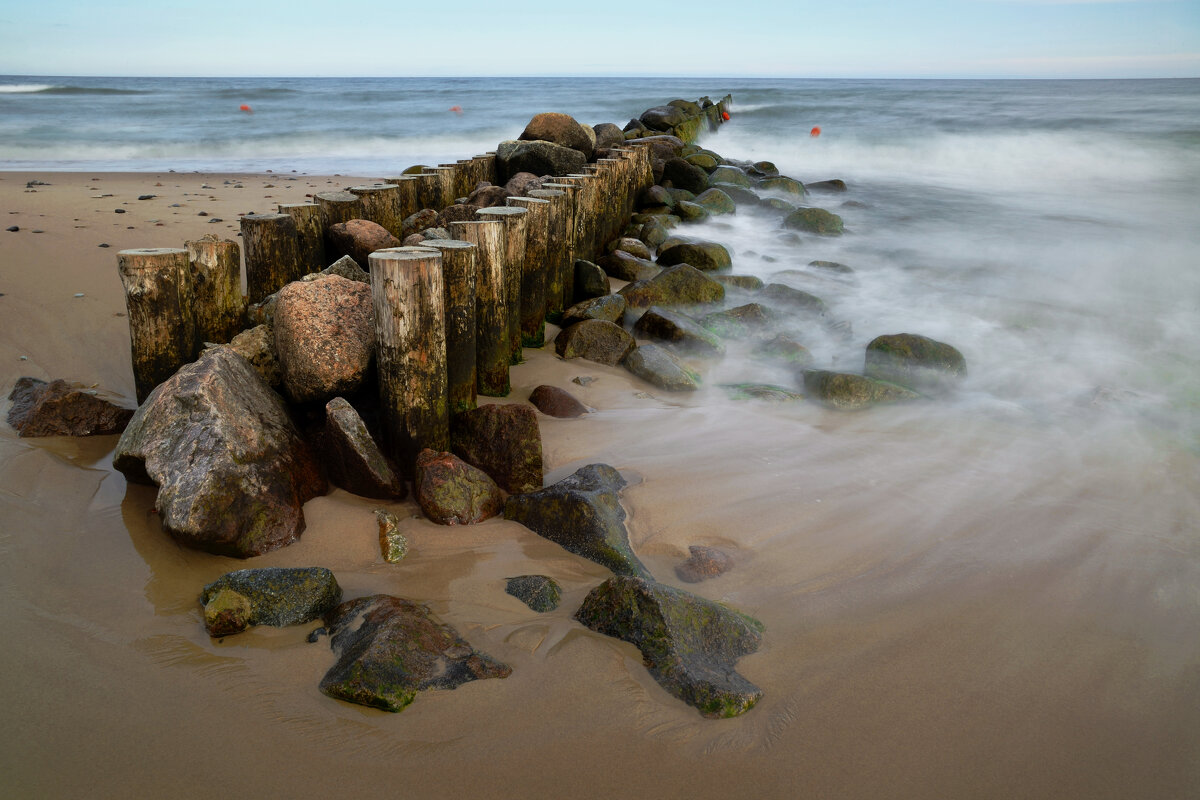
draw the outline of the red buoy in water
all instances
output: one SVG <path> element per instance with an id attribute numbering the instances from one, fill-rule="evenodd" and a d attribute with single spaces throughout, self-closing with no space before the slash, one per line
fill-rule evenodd
<path id="1" fill-rule="evenodd" d="M 722 111 L 722 119 L 727 122 L 730 118 L 730 114 L 726 111 Z"/>
<path id="2" fill-rule="evenodd" d="M 453 105 L 449 110 L 457 114 L 462 115 L 463 111 L 462 107 L 458 105 Z"/>
<path id="3" fill-rule="evenodd" d="M 247 104 L 242 104 L 239 108 L 241 112 L 253 113 L 251 107 Z"/>
<path id="4" fill-rule="evenodd" d="M 820 136 L 821 132 L 821 128 L 816 126 L 811 129 L 810 134 L 812 137 L 816 137 Z"/>

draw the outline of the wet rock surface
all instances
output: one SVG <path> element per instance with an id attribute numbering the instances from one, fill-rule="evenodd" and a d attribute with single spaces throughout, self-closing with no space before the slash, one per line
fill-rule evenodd
<path id="1" fill-rule="evenodd" d="M 694 391 L 700 388 L 702 382 L 700 374 L 683 363 L 665 347 L 653 344 L 643 344 L 633 351 L 621 362 L 626 369 L 639 378 L 667 391 Z"/>
<path id="2" fill-rule="evenodd" d="M 918 394 L 901 386 L 858 375 L 820 370 L 806 370 L 803 374 L 803 382 L 806 393 L 828 407 L 839 410 L 859 410 L 881 404 L 899 402 L 920 398 Z"/>
<path id="3" fill-rule="evenodd" d="M 526 492 L 541 488 L 543 483 L 542 443 L 535 410 L 530 406 L 514 404 L 488 404 L 457 415 L 451 428 L 451 450 L 469 464 L 481 469 L 506 491 L 512 493 Z"/>
<path id="4" fill-rule="evenodd" d="M 331 571 L 320 567 L 301 568 L 265 568 L 240 570 L 226 574 L 203 588 L 200 601 L 205 607 L 206 626 L 212 636 L 225 636 L 254 625 L 267 625 L 279 627 L 304 623 L 321 617 L 341 602 L 342 591 Z M 235 618 L 240 622 L 230 624 Z"/>
<path id="5" fill-rule="evenodd" d="M 763 627 L 757 620 L 687 592 L 637 577 L 617 576 L 608 580 L 588 594 L 575 617 L 591 630 L 629 642 L 638 647 L 651 674 L 664 689 L 699 710 L 703 715 L 716 718 L 737 716 L 753 707 L 763 694 L 761 690 L 734 670 L 739 657 L 756 651 L 761 643 Z"/>
<path id="6" fill-rule="evenodd" d="M 499 486 L 482 470 L 467 463 L 452 453 L 424 449 L 418 455 L 415 468 L 414 492 L 416 500 L 427 518 L 441 525 L 461 525 L 474 524 L 498 515 L 503 510 L 504 498 Z"/>
<path id="7" fill-rule="evenodd" d="M 529 397 L 530 403 L 543 413 L 556 418 L 576 418 L 588 412 L 588 408 L 566 390 L 554 386 L 543 384 L 535 388 Z"/>
<path id="8" fill-rule="evenodd" d="M 321 681 L 320 690 L 329 697 L 397 713 L 412 703 L 419 691 L 431 689 L 453 689 L 466 682 L 489 678 L 504 678 L 511 674 L 511 668 L 476 650 L 451 627 L 437 620 L 425 606 L 400 598 L 384 595 L 375 595 L 345 602 L 325 615 L 331 646 L 338 660 Z"/>
<path id="9" fill-rule="evenodd" d="M 723 551 L 712 547 L 692 544 L 689 548 L 689 556 L 686 560 L 675 567 L 676 576 L 685 582 L 694 583 L 719 576 L 730 570 L 733 565 L 733 559 Z"/>
<path id="10" fill-rule="evenodd" d="M 533 610 L 542 613 L 554 610 L 558 607 L 561 599 L 561 588 L 552 578 L 542 575 L 525 575 L 507 579 L 506 584 L 506 593 L 520 600 Z"/>
<path id="11" fill-rule="evenodd" d="M 897 384 L 916 391 L 928 394 L 945 394 L 951 392 L 965 379 L 967 372 L 966 362 L 963 354 L 951 345 L 921 335 L 903 333 L 876 337 L 866 347 L 864 376 Z"/>
<path id="12" fill-rule="evenodd" d="M 682 350 L 702 355 L 717 356 L 724 354 L 724 346 L 720 339 L 694 319 L 681 313 L 658 306 L 651 306 L 643 315 L 634 326 L 634 333 L 641 337 L 670 342 Z"/>
<path id="13" fill-rule="evenodd" d="M 12 403 L 7 414 L 7 423 L 23 437 L 112 435 L 123 432 L 134 413 L 133 409 L 122 408 L 59 379 L 48 383 L 32 377 L 20 377 L 8 396 Z"/>
<path id="14" fill-rule="evenodd" d="M 402 499 L 406 493 L 405 485 L 377 445 L 359 414 L 347 400 L 338 396 L 327 403 L 325 433 L 322 443 L 323 463 L 330 481 L 340 488 L 363 497 L 382 499 Z"/>
<path id="15" fill-rule="evenodd" d="M 599 363 L 612 366 L 618 364 L 637 345 L 632 335 L 619 325 L 605 320 L 593 319 L 580 322 L 560 331 L 554 340 L 555 351 L 561 358 L 582 358 Z"/>

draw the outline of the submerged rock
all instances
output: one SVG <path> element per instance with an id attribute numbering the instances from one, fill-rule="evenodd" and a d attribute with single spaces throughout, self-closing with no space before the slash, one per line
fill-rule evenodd
<path id="1" fill-rule="evenodd" d="M 809 395 L 828 407 L 839 410 L 861 410 L 875 405 L 916 399 L 920 396 L 909 389 L 893 384 L 858 375 L 817 370 L 806 370 L 803 374 L 804 388 Z"/>
<path id="2" fill-rule="evenodd" d="M 554 386 L 543 384 L 535 388 L 530 396 L 529 401 L 543 413 L 556 418 L 576 418 L 588 412 L 588 408 L 566 390 Z"/>
<path id="3" fill-rule="evenodd" d="M 311 452 L 292 423 L 284 403 L 245 359 L 226 346 L 206 350 L 197 362 L 185 366 L 151 393 L 134 415 L 118 443 L 113 463 L 129 480 L 158 485 L 156 505 L 164 530 L 183 544 L 218 554 L 245 558 L 293 543 L 304 529 L 303 503 L 326 491 L 326 483 Z"/>
<path id="4" fill-rule="evenodd" d="M 271 568 L 247 569 L 228 573 L 204 587 L 200 599 L 205 608 L 205 624 L 211 636 L 223 636 L 238 632 L 254 625 L 267 625 L 278 627 L 304 623 L 321 617 L 341 601 L 342 591 L 331 571 L 320 567 L 302 568 Z"/>
<path id="5" fill-rule="evenodd" d="M 504 490 L 511 493 L 527 492 L 542 488 L 543 482 L 542 443 L 535 410 L 527 405 L 511 404 L 488 404 L 459 414 L 454 419 L 451 432 L 451 450 L 466 462 L 484 471 Z"/>
<path id="6" fill-rule="evenodd" d="M 720 243 L 696 240 L 689 241 L 675 240 L 663 244 L 658 253 L 656 261 L 659 266 L 664 267 L 685 263 L 700 271 L 717 271 L 731 268 L 732 260 L 728 250 Z"/>
<path id="7" fill-rule="evenodd" d="M 704 355 L 723 355 L 725 350 L 724 345 L 717 336 L 705 328 L 697 321 L 683 314 L 657 306 L 651 306 L 643 315 L 634 326 L 634 333 L 645 338 L 657 339 L 673 343 L 681 349 Z"/>
<path id="8" fill-rule="evenodd" d="M 694 583 L 720 576 L 731 569 L 733 565 L 733 559 L 723 551 L 712 547 L 692 544 L 689 548 L 689 558 L 675 567 L 675 573 L 679 579 L 690 583 Z"/>
<path id="9" fill-rule="evenodd" d="M 644 344 L 629 354 L 622 363 L 635 376 L 667 391 L 694 391 L 700 388 L 701 378 L 699 373 L 683 364 L 678 358 L 665 348 L 654 344 Z"/>
<path id="10" fill-rule="evenodd" d="M 818 208 L 801 208 L 791 213 L 785 218 L 783 223 L 786 228 L 824 235 L 841 235 L 844 227 L 841 217 L 826 210 Z"/>
<path id="11" fill-rule="evenodd" d="M 444 525 L 466 525 L 480 522 L 500 514 L 504 504 L 504 498 L 499 486 L 482 470 L 467 463 L 451 453 L 424 449 L 418 455 L 416 462 L 414 492 L 417 501 L 426 517 L 436 523 Z"/>
<path id="12" fill-rule="evenodd" d="M 712 718 L 733 717 L 748 711 L 762 697 L 762 691 L 734 670 L 734 666 L 741 656 L 755 652 L 761 644 L 763 626 L 757 620 L 687 592 L 637 577 L 618 576 L 609 579 L 588 594 L 575 616 L 583 624 L 594 631 L 629 642 L 638 647 L 651 674 L 664 689 Z"/>
<path id="13" fill-rule="evenodd" d="M 541 536 L 559 544 L 569 551 L 607 567 L 617 574 L 649 577 L 649 573 L 632 551 L 624 522 L 626 515 L 618 500 L 618 491 L 627 484 L 617 470 L 606 464 L 593 464 L 584 467 L 559 482 L 538 491 L 510 496 L 505 506 L 505 518 L 519 522 Z"/>
<path id="14" fill-rule="evenodd" d="M 952 391 L 967 375 L 965 359 L 960 351 L 948 344 L 920 335 L 903 333 L 876 337 L 866 348 L 864 374 L 869 377 L 901 385 L 919 392 L 937 394 Z"/>
<path id="15" fill-rule="evenodd" d="M 817 316 L 826 316 L 828 312 L 828 307 L 822 299 L 810 293 L 779 283 L 772 283 L 762 288 L 760 296 L 767 301 L 791 310 Z"/>
<path id="16" fill-rule="evenodd" d="M 506 593 L 520 600 L 533 610 L 540 613 L 548 612 L 556 609 L 560 603 L 561 595 L 561 588 L 553 579 L 543 575 L 526 575 L 507 579 L 506 586 Z"/>
<path id="17" fill-rule="evenodd" d="M 338 397 L 326 404 L 326 422 L 323 452 L 326 471 L 332 483 L 345 490 L 363 497 L 382 499 L 403 499 L 406 493 L 404 484 L 371 436 L 357 411 L 344 398 Z"/>
<path id="18" fill-rule="evenodd" d="M 758 303 L 749 303 L 739 306 L 708 314 L 700 319 L 700 323 L 706 328 L 721 337 L 731 339 L 744 338 L 765 327 L 771 322 L 770 310 Z"/>
<path id="19" fill-rule="evenodd" d="M 23 437 L 112 435 L 124 431 L 135 410 L 119 407 L 88 392 L 73 387 L 61 378 L 48 383 L 32 377 L 20 377 L 8 397 L 13 402 L 7 414 L 7 423 Z"/>
<path id="20" fill-rule="evenodd" d="M 320 682 L 320 690 L 329 697 L 394 712 L 401 711 L 414 700 L 418 691 L 429 689 L 453 689 L 463 683 L 479 679 L 509 677 L 512 668 L 474 649 L 451 627 L 435 619 L 426 607 L 407 600 L 386 595 L 375 595 L 346 602 L 326 614 L 331 647 L 339 659 Z"/>
<path id="21" fill-rule="evenodd" d="M 813 363 L 813 355 L 804 345 L 785 334 L 779 334 L 769 339 L 761 342 L 754 349 L 753 354 L 759 357 L 787 362 L 800 367 L 807 367 Z"/>
<path id="22" fill-rule="evenodd" d="M 736 400 L 746 400 L 751 399 L 772 402 L 790 402 L 804 399 L 804 395 L 782 387 L 768 384 L 750 383 L 740 383 L 736 384 L 722 384 L 721 386 L 730 398 Z"/>

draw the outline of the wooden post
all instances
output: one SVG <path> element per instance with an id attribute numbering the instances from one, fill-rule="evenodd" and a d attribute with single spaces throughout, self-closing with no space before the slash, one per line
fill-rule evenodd
<path id="1" fill-rule="evenodd" d="M 241 252 L 237 243 L 230 240 L 220 240 L 216 235 L 208 235 L 199 240 L 185 242 L 189 264 L 189 275 L 193 292 L 194 319 L 199 343 L 210 342 L 221 344 L 229 342 L 244 326 L 245 302 L 241 292 Z"/>
<path id="2" fill-rule="evenodd" d="M 573 183 L 559 182 L 544 183 L 541 189 L 563 191 L 566 196 L 564 207 L 565 214 L 564 233 L 565 252 L 558 283 L 561 287 L 562 293 L 559 299 L 559 307 L 564 310 L 573 305 L 574 291 L 574 263 L 578 257 L 577 236 L 577 211 L 579 187 Z"/>
<path id="3" fill-rule="evenodd" d="M 500 220 L 450 222 L 450 231 L 455 238 L 476 245 L 476 365 L 478 394 L 496 397 L 506 396 L 510 390 L 509 376 L 511 351 L 508 336 L 508 310 L 504 272 L 505 228 Z"/>
<path id="4" fill-rule="evenodd" d="M 600 168 L 599 173 L 603 182 L 602 192 L 604 221 L 601 227 L 601 236 L 597 243 L 598 252 L 607 252 L 607 245 L 617 237 L 628 222 L 628 215 L 623 214 L 626 193 L 624 161 L 620 158 L 605 158 L 596 161 Z"/>
<path id="5" fill-rule="evenodd" d="M 476 352 L 476 302 L 477 246 L 467 241 L 434 239 L 424 241 L 421 245 L 441 251 L 444 289 L 445 327 L 449 409 L 450 415 L 475 408 L 477 387 Z"/>
<path id="6" fill-rule="evenodd" d="M 449 427 L 441 254 L 435 250 L 419 248 L 410 251 L 377 251 L 369 256 L 379 386 L 386 445 L 406 476 L 412 476 L 416 456 L 425 447 L 445 452 L 449 447 Z"/>
<path id="7" fill-rule="evenodd" d="M 557 323 L 563 310 L 563 282 L 567 266 L 573 264 L 568 238 L 571 220 L 571 214 L 569 197 L 566 190 L 543 188 L 529 191 L 528 197 L 549 201 L 547 248 L 545 267 L 545 316 L 549 321 Z"/>
<path id="8" fill-rule="evenodd" d="M 519 320 L 522 347 L 540 348 L 545 342 L 546 291 L 549 244 L 550 201 L 542 198 L 526 197 L 509 197 L 506 201 L 508 206 L 527 209 L 525 256 L 523 262 L 519 301 L 520 307 Z"/>
<path id="9" fill-rule="evenodd" d="M 403 217 L 399 217 L 400 191 L 396 185 L 383 183 L 350 187 L 347 191 L 359 198 L 363 211 L 363 218 L 380 225 L 399 239 Z"/>
<path id="10" fill-rule="evenodd" d="M 476 216 L 481 219 L 499 218 L 505 225 L 504 277 L 508 315 L 507 322 L 511 364 L 517 364 L 522 361 L 520 314 L 521 304 L 521 283 L 524 266 L 526 243 L 527 210 L 523 208 L 505 206 L 484 208 L 476 210 Z"/>
<path id="11" fill-rule="evenodd" d="M 474 156 L 472 160 L 477 163 L 478 172 L 476 173 L 477 181 L 485 181 L 494 185 L 497 179 L 496 170 L 496 153 L 493 151 L 487 153 Z"/>
<path id="12" fill-rule="evenodd" d="M 279 204 L 278 213 L 286 213 L 294 219 L 298 233 L 301 259 L 307 273 L 319 272 L 327 266 L 324 238 L 324 226 L 320 206 L 315 203 L 301 203 L 297 204 Z"/>
<path id="13" fill-rule="evenodd" d="M 414 175 L 401 175 L 382 179 L 387 183 L 397 187 L 397 214 L 401 222 L 421 209 L 418 203 L 418 183 Z"/>
<path id="14" fill-rule="evenodd" d="M 430 198 L 435 198 L 435 204 L 427 206 L 439 211 L 454 203 L 457 196 L 455 183 L 456 179 L 456 167 L 443 165 L 442 166 L 428 167 L 424 170 L 428 174 L 436 176 L 436 188 Z"/>
<path id="15" fill-rule="evenodd" d="M 187 250 L 180 248 L 126 249 L 118 253 L 118 269 L 124 290 L 130 331 L 132 364 L 137 400 L 140 406 L 155 387 L 175 373 L 179 367 L 194 360 L 198 351 L 193 305 L 193 294 Z"/>
<path id="16" fill-rule="evenodd" d="M 416 185 L 416 194 L 418 211 L 429 208 L 439 211 L 444 208 L 441 187 L 441 177 L 433 172 L 426 171 L 419 174 L 412 175 Z M 426 166 L 424 170 L 430 170 Z"/>
<path id="17" fill-rule="evenodd" d="M 555 177 L 555 183 L 567 183 L 577 185 L 579 190 L 576 197 L 575 216 L 575 230 L 576 258 L 595 261 L 597 256 L 595 249 L 596 213 L 596 198 L 595 175 L 577 175 Z"/>
<path id="18" fill-rule="evenodd" d="M 320 206 L 322 219 L 323 229 L 326 230 L 333 225 L 364 217 L 362 204 L 358 197 L 352 193 L 343 191 L 321 192 L 314 196 L 314 201 Z"/>
<path id="19" fill-rule="evenodd" d="M 301 258 L 299 236 L 295 221 L 289 214 L 266 214 L 262 215 L 246 215 L 241 218 L 241 230 L 245 256 L 247 279 L 247 291 L 250 304 L 259 302 L 289 282 L 301 278 L 305 273 Z"/>

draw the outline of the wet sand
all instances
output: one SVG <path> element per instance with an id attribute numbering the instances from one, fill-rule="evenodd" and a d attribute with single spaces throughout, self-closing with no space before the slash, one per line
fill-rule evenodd
<path id="1" fill-rule="evenodd" d="M 609 573 L 508 521 L 445 529 L 421 519 L 413 502 L 393 504 L 412 546 L 405 562 L 389 566 L 379 556 L 372 502 L 337 490 L 306 505 L 307 530 L 298 544 L 246 562 L 185 550 L 163 534 L 153 514 L 154 490 L 127 483 L 109 464 L 116 438 L 22 440 L 0 425 L 0 661 L 7 732 L 0 759 L 6 797 L 232 796 L 493 797 L 968 797 L 1183 798 L 1200 792 L 1200 471 L 1195 453 L 1123 431 L 983 416 L 967 404 L 918 405 L 847 416 L 806 404 L 733 403 L 711 388 L 690 396 L 665 395 L 616 368 L 557 359 L 549 345 L 513 371 L 513 403 L 544 382 L 566 388 L 597 411 L 576 421 L 541 418 L 548 483 L 594 461 L 612 464 L 632 480 L 623 495 L 633 547 L 657 578 L 755 615 L 767 625 L 763 649 L 739 661 L 739 671 L 766 691 L 757 708 L 734 720 L 707 721 L 653 682 L 634 647 L 588 631 L 570 618 L 586 593 Z M 260 175 L 0 173 L 0 218 L 22 230 L 0 233 L 0 386 L 5 398 L 18 375 L 75 380 L 132 406 L 133 386 L 116 253 L 122 248 L 172 246 L 209 233 L 234 236 L 238 213 L 261 212 L 362 178 Z M 210 640 L 201 623 L 198 590 L 222 573 L 245 566 L 331 567 L 349 597 L 384 591 L 426 603 L 477 647 L 513 666 L 513 676 L 425 694 L 397 716 L 330 700 L 316 686 L 333 659 L 326 642 L 307 644 L 308 625 Z M 503 578 L 533 572 L 554 576 L 565 589 L 560 609 L 540 616 L 503 592 Z M 692 543 L 722 547 L 736 559 L 732 572 L 701 584 L 681 584 L 672 571 Z"/>

